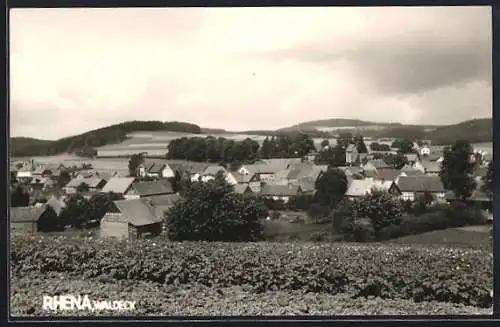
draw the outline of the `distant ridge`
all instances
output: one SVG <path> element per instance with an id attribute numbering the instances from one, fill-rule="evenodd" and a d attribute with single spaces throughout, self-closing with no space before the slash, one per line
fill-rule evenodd
<path id="1" fill-rule="evenodd" d="M 17 157 L 54 155 L 64 153 L 73 153 L 110 144 L 118 144 L 127 139 L 127 134 L 140 131 L 160 131 L 183 132 L 193 134 L 235 134 L 264 135 L 274 135 L 300 132 L 307 133 L 314 137 L 327 137 L 344 132 L 359 133 L 368 137 L 382 138 L 387 137 L 393 138 L 422 139 L 431 140 L 433 144 L 450 144 L 459 139 L 465 139 L 472 143 L 485 142 L 492 142 L 493 138 L 492 118 L 481 118 L 450 125 L 407 125 L 399 123 L 390 123 L 372 122 L 355 119 L 330 119 L 310 121 L 275 130 L 254 130 L 235 132 L 222 129 L 202 128 L 198 125 L 185 122 L 137 121 L 124 122 L 97 129 L 78 135 L 65 137 L 54 141 L 23 137 L 14 137 L 10 139 L 12 156 Z"/>

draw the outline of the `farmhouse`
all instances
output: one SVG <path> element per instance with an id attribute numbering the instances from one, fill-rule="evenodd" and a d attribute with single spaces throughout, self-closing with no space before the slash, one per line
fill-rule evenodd
<path id="1" fill-rule="evenodd" d="M 15 207 L 11 208 L 11 228 L 12 232 L 17 233 L 33 233 L 45 230 L 51 226 L 47 226 L 57 220 L 57 214 L 51 206 L 45 205 L 40 206 L 20 207 Z"/>
<path id="2" fill-rule="evenodd" d="M 264 183 L 261 190 L 261 195 L 267 198 L 271 198 L 274 200 L 281 200 L 286 203 L 292 198 L 302 194 L 302 190 L 300 185 L 295 185 L 291 184 L 287 185 L 277 184 L 270 184 Z"/>
<path id="3" fill-rule="evenodd" d="M 434 199 L 439 201 L 444 200 L 445 196 L 445 190 L 440 178 L 437 176 L 403 176 L 399 178 L 398 183 L 392 183 L 390 191 L 399 195 L 401 199 L 409 201 L 414 201 L 420 196 L 427 192 L 433 195 Z"/>
<path id="4" fill-rule="evenodd" d="M 106 184 L 101 191 L 103 193 L 107 193 L 111 192 L 125 195 L 132 187 L 132 185 L 135 180 L 135 178 L 131 177 L 112 177 Z"/>
<path id="5" fill-rule="evenodd" d="M 156 181 L 141 182 L 133 183 L 132 187 L 129 191 L 124 194 L 127 199 L 133 199 L 149 197 L 154 196 L 165 195 L 174 193 L 171 183 L 167 180 L 164 179 Z"/>
<path id="6" fill-rule="evenodd" d="M 151 237 L 159 235 L 162 231 L 162 217 L 159 217 L 153 208 L 143 199 L 135 199 L 131 200 L 122 200 L 114 202 L 118 212 L 109 212 L 102 218 L 100 226 L 100 236 L 104 238 L 110 238 L 110 237 L 129 240 L 133 240 Z"/>

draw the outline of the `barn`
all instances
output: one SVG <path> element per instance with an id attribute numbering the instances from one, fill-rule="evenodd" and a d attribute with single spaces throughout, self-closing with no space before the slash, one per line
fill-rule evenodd
<path id="1" fill-rule="evenodd" d="M 11 230 L 15 233 L 33 233 L 43 231 L 53 230 L 54 225 L 58 218 L 57 214 L 51 206 L 47 205 L 41 205 L 43 206 L 15 207 L 11 208 Z"/>
<path id="2" fill-rule="evenodd" d="M 147 200 L 141 199 L 132 199 L 130 200 L 122 200 L 114 202 L 118 212 L 109 212 L 102 218 L 100 226 L 100 236 L 104 238 L 114 238 L 130 240 L 134 240 L 142 238 L 147 238 L 159 235 L 162 231 L 163 222 L 162 218 L 155 211 L 153 207 L 149 204 Z"/>

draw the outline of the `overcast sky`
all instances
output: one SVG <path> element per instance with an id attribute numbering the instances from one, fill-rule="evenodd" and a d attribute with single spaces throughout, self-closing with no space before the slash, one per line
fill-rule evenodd
<path id="1" fill-rule="evenodd" d="M 491 11 L 489 7 L 440 7 L 304 8 L 153 8 L 87 9 L 19 9 L 10 11 L 10 77 L 11 135 L 54 139 L 129 120 L 187 121 L 206 127 L 238 130 L 279 128 L 310 120 L 336 118 L 357 118 L 365 120 L 410 123 L 447 124 L 475 118 L 490 117 L 492 112 L 491 61 Z"/>

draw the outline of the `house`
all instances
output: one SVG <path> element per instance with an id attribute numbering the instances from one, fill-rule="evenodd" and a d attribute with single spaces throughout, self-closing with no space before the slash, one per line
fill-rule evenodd
<path id="1" fill-rule="evenodd" d="M 163 227 L 163 221 L 153 207 L 149 205 L 147 200 L 141 199 L 133 199 L 131 200 L 120 200 L 114 202 L 118 212 L 108 212 L 102 219 L 100 225 L 100 236 L 104 238 L 114 238 L 130 240 L 152 237 L 161 234 Z"/>
<path id="2" fill-rule="evenodd" d="M 128 192 L 124 193 L 126 199 L 133 199 L 172 194 L 176 193 L 174 192 L 171 184 L 168 180 L 163 179 L 161 180 L 155 181 L 141 182 L 133 183 L 131 188 Z"/>
<path id="3" fill-rule="evenodd" d="M 91 179 L 88 179 L 80 177 L 76 177 L 72 179 L 71 179 L 63 188 L 66 194 L 73 194 L 77 192 L 77 188 L 82 184 L 86 184 L 87 186 L 90 184 L 88 184 Z"/>
<path id="4" fill-rule="evenodd" d="M 107 193 L 111 192 L 125 195 L 132 187 L 133 182 L 135 181 L 135 177 L 112 177 L 101 190 L 102 193 Z"/>
<path id="5" fill-rule="evenodd" d="M 391 185 L 391 190 L 395 193 L 399 194 L 400 198 L 407 201 L 414 201 L 420 196 L 427 192 L 431 193 L 436 201 L 440 201 L 444 200 L 446 190 L 445 190 L 441 180 L 438 176 L 403 176 L 399 178 L 398 182 Z"/>
<path id="6" fill-rule="evenodd" d="M 296 185 L 290 184 L 286 185 L 280 184 L 268 184 L 266 183 L 262 185 L 260 194 L 264 197 L 273 199 L 274 200 L 281 200 L 286 203 L 292 198 L 302 194 L 302 190 L 300 185 Z"/>
<path id="7" fill-rule="evenodd" d="M 427 160 L 423 160 L 421 163 L 424 169 L 424 173 L 427 175 L 432 176 L 438 176 L 441 169 L 441 165 L 439 162 Z"/>
<path id="8" fill-rule="evenodd" d="M 303 163 L 292 166 L 290 170 L 289 169 L 288 174 L 285 179 L 291 182 L 300 180 L 305 178 L 310 179 L 316 181 L 322 174 L 328 170 L 328 165 L 317 165 L 309 163 Z"/>
<path id="9" fill-rule="evenodd" d="M 365 179 L 361 180 L 351 179 L 348 185 L 348 188 L 345 194 L 346 197 L 351 198 L 362 197 L 371 193 L 374 189 L 381 190 L 389 190 L 390 186 L 393 183 L 389 181 L 374 180 L 370 179 Z"/>
<path id="10" fill-rule="evenodd" d="M 57 219 L 57 214 L 51 206 L 45 205 L 40 206 L 20 207 L 12 207 L 10 211 L 11 214 L 10 219 L 12 232 L 17 233 L 33 233 L 46 230 L 52 226 L 49 225 Z"/>
<path id="11" fill-rule="evenodd" d="M 148 174 L 149 177 L 166 178 L 172 178 L 175 176 L 175 172 L 172 169 L 168 164 L 162 164 L 159 163 L 155 164 L 149 169 Z"/>
<path id="12" fill-rule="evenodd" d="M 391 168 L 380 168 L 382 169 L 378 169 L 374 172 L 376 172 L 375 176 L 373 177 L 375 180 L 386 181 L 392 182 L 397 180 L 401 173 L 401 171 L 397 169 Z"/>
<path id="13" fill-rule="evenodd" d="M 233 185 L 239 184 L 238 183 L 238 181 L 234 174 L 230 172 L 225 168 L 221 166 L 216 165 L 212 165 L 208 167 L 200 174 L 201 176 L 201 181 L 206 182 L 210 180 L 213 180 L 219 172 L 222 173 L 225 178 L 225 180 L 228 184 Z"/>
<path id="14" fill-rule="evenodd" d="M 181 200 L 181 197 L 177 194 L 169 194 L 165 195 L 160 195 L 143 198 L 143 200 L 147 201 L 146 203 L 153 208 L 153 211 L 156 217 L 163 219 L 165 212 L 169 210 L 173 206 L 175 205 L 177 201 Z"/>
<path id="15" fill-rule="evenodd" d="M 107 184 L 106 180 L 100 177 L 94 176 L 96 177 L 89 178 L 85 180 L 85 184 L 88 185 L 89 189 L 89 191 L 95 191 L 93 192 L 99 191 Z"/>
<path id="16" fill-rule="evenodd" d="M 390 168 L 390 166 L 382 159 L 374 159 L 369 161 L 364 165 L 362 167 L 365 172 L 368 170 L 374 170 L 386 168 Z"/>
<path id="17" fill-rule="evenodd" d="M 253 194 L 253 192 L 249 185 L 245 184 L 238 184 L 234 186 L 234 192 L 240 194 Z"/>
<path id="18" fill-rule="evenodd" d="M 17 173 L 16 177 L 19 182 L 23 183 L 31 181 L 32 177 L 33 178 L 31 170 L 28 168 L 21 168 L 21 169 L 17 171 Z"/>
<path id="19" fill-rule="evenodd" d="M 46 181 L 49 179 L 41 177 L 33 177 L 31 181 L 30 182 L 30 187 L 35 190 L 40 190 L 44 189 Z"/>
<path id="20" fill-rule="evenodd" d="M 356 146 L 353 144 L 349 144 L 346 149 L 345 152 L 345 160 L 346 164 L 351 165 L 357 161 L 358 161 L 358 152 Z"/>

